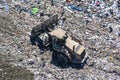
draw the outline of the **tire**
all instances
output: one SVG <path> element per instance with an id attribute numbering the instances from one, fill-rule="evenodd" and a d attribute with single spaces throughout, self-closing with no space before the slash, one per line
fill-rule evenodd
<path id="1" fill-rule="evenodd" d="M 66 54 L 58 52 L 57 55 L 58 60 L 61 62 L 66 63 L 70 63 L 70 60 Z"/>

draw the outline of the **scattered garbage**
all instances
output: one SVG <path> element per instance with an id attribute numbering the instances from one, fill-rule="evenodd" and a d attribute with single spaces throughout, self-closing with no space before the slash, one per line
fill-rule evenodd
<path id="1" fill-rule="evenodd" d="M 66 0 L 66 2 L 70 3 L 72 0 Z"/>
<path id="2" fill-rule="evenodd" d="M 6 8 L 5 9 L 6 13 L 8 14 L 9 12 L 9 6 L 7 2 L 3 0 L 4 1 L 0 1 L 0 9 Z"/>
<path id="3" fill-rule="evenodd" d="M 96 1 L 96 6 L 100 6 L 100 2 L 98 1 Z"/>
<path id="4" fill-rule="evenodd" d="M 110 34 L 113 30 L 111 26 L 110 25 L 109 29 Z"/>
<path id="5" fill-rule="evenodd" d="M 113 58 L 112 55 L 111 54 L 109 58 L 112 62 Z"/>
<path id="6" fill-rule="evenodd" d="M 28 64 L 33 65 L 31 64 L 35 64 L 34 63 L 33 59 L 29 59 L 28 62 Z"/>
<path id="7" fill-rule="evenodd" d="M 23 2 L 21 3 L 25 3 L 28 4 L 30 0 L 21 0 Z"/>
<path id="8" fill-rule="evenodd" d="M 5 2 L 4 1 L 0 1 L 0 9 L 3 9 L 5 5 Z"/>
<path id="9" fill-rule="evenodd" d="M 51 5 L 54 6 L 54 0 L 51 0 Z"/>
<path id="10" fill-rule="evenodd" d="M 32 8 L 32 14 L 34 14 L 38 13 L 39 9 L 35 7 L 36 8 Z"/>
<path id="11" fill-rule="evenodd" d="M 10 57 L 14 60 L 10 61 L 9 62 L 16 65 L 16 66 L 20 66 L 26 68 L 32 72 L 34 73 L 35 77 L 36 80 L 42 79 L 40 80 L 59 79 L 71 79 L 75 80 L 79 79 L 81 80 L 87 78 L 86 80 L 96 80 L 98 79 L 103 80 L 114 79 L 119 80 L 120 78 L 119 73 L 119 68 L 116 67 L 119 66 L 120 59 L 120 53 L 119 55 L 120 47 L 120 0 L 0 0 L 0 14 L 4 14 L 4 13 L 8 14 L 7 16 L 1 15 L 0 16 L 0 49 L 3 55 L 7 56 L 8 61 Z M 51 47 L 45 50 L 42 43 L 39 39 L 38 43 L 36 42 L 37 47 L 35 46 L 31 46 L 30 40 L 30 32 L 34 26 L 38 25 L 39 24 L 48 19 L 54 14 L 58 14 L 59 19 L 58 25 L 54 24 L 56 30 L 59 27 L 66 31 L 69 34 L 76 38 L 76 40 L 79 39 L 80 44 L 85 46 L 86 48 L 86 52 L 89 53 L 89 58 L 87 61 L 87 63 L 83 69 L 77 68 L 70 66 L 73 64 L 66 64 L 64 65 L 68 67 L 67 68 L 62 66 L 57 61 L 57 57 L 53 54 L 56 52 L 52 52 Z M 20 42 L 23 41 L 23 43 L 20 48 L 18 48 L 19 42 Z M 47 20 L 42 26 L 46 25 L 49 26 Z M 50 20 L 54 22 L 55 19 Z M 111 51 L 116 50 L 115 53 Z M 46 53 L 44 54 L 39 54 L 41 53 Z M 44 60 L 41 59 L 44 58 Z M 31 59 L 33 60 L 28 60 Z M 46 75 L 49 74 L 51 75 Z M 115 78 L 110 78 L 113 77 Z"/>
<path id="12" fill-rule="evenodd" d="M 76 5 L 69 5 L 68 7 L 73 10 L 76 10 L 81 11 L 83 10 L 79 7 L 74 6 Z"/>
<path id="13" fill-rule="evenodd" d="M 68 7 L 58 3 L 59 6 L 64 8 L 66 10 L 70 12 L 71 13 L 73 13 L 73 11 L 68 8 Z"/>

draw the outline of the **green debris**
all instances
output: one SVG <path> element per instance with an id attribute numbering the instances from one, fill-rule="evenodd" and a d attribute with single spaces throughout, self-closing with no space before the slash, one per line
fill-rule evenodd
<path id="1" fill-rule="evenodd" d="M 32 8 L 32 14 L 34 14 L 38 13 L 39 9 L 37 8 Z"/>

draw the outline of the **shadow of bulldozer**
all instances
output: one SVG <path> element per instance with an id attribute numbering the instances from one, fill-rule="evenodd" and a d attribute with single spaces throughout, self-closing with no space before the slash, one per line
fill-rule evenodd
<path id="1" fill-rule="evenodd" d="M 83 63 L 77 64 L 69 62 L 60 61 L 57 56 L 56 51 L 53 51 L 52 56 L 51 64 L 55 64 L 53 65 L 60 67 L 58 68 L 63 68 L 63 69 L 71 67 L 77 69 L 82 69 L 85 65 L 87 61 L 89 58 L 89 57 L 86 58 Z"/>
<path id="2" fill-rule="evenodd" d="M 44 53 L 44 50 L 50 50 L 50 51 L 52 54 L 51 58 L 52 56 L 51 63 L 52 64 L 61 68 L 67 68 L 71 67 L 77 69 L 82 69 L 85 65 L 87 61 L 88 57 L 85 59 L 83 63 L 79 64 L 74 64 L 70 62 L 68 62 L 60 61 L 58 58 L 57 53 L 52 47 L 52 45 L 50 45 L 47 47 L 44 46 L 41 39 L 37 36 L 33 39 L 35 40 L 31 40 L 34 41 L 34 44 L 31 45 L 37 45 L 39 47 L 41 55 L 42 54 Z"/>

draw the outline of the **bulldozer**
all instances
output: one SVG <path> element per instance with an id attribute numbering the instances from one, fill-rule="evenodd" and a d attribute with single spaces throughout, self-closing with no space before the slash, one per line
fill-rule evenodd
<path id="1" fill-rule="evenodd" d="M 83 63 L 87 57 L 87 55 L 85 51 L 85 47 L 81 45 L 80 44 L 75 38 L 69 35 L 66 31 L 61 28 L 53 28 L 55 27 L 53 26 L 58 24 L 58 15 L 55 15 L 51 17 L 39 25 L 36 26 L 32 29 L 30 38 L 32 43 L 36 45 L 35 40 L 37 36 L 41 41 L 39 41 L 43 44 L 42 45 L 46 47 L 51 46 L 53 50 L 57 51 L 56 52 L 56 53 L 58 60 L 63 61 L 69 63 Z"/>

